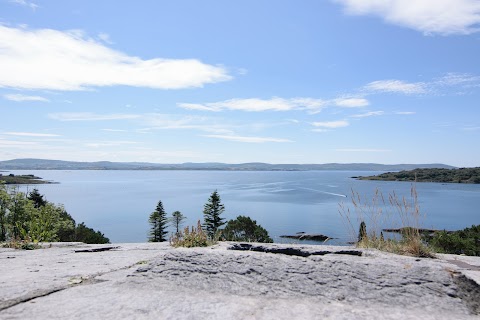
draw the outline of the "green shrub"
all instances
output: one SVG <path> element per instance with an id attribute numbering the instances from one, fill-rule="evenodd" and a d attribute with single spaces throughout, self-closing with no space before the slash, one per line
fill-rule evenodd
<path id="1" fill-rule="evenodd" d="M 432 238 L 427 238 L 429 245 L 436 251 L 441 253 L 462 254 L 473 256 L 480 256 L 480 225 L 472 225 L 472 227 L 453 232 L 440 231 L 435 233 Z"/>
<path id="2" fill-rule="evenodd" d="M 228 241 L 239 241 L 254 242 L 271 243 L 274 241 L 270 238 L 266 229 L 259 225 L 257 225 L 256 221 L 251 219 L 250 217 L 243 216 L 239 216 L 234 220 L 230 220 L 225 227 L 222 232 L 223 238 Z"/>

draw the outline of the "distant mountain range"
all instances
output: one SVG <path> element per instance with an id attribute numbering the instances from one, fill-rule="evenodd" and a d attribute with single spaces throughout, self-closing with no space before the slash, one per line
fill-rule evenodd
<path id="1" fill-rule="evenodd" d="M 315 164 L 273 164 L 254 162 L 250 163 L 234 164 L 218 163 L 214 162 L 206 163 L 159 164 L 155 163 L 133 162 L 111 162 L 107 161 L 91 162 L 80 162 L 56 160 L 36 159 L 13 159 L 15 160 L 0 161 L 0 170 L 215 170 L 238 171 L 300 171 L 323 170 L 341 170 L 364 171 L 389 171 L 412 170 L 418 168 L 445 168 L 449 169 L 455 167 L 443 164 L 400 164 L 390 165 L 370 163 L 337 163 Z"/>

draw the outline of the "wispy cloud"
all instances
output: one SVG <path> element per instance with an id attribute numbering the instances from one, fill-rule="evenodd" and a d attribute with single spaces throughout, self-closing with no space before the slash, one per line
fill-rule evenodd
<path id="1" fill-rule="evenodd" d="M 337 120 L 339 121 L 335 121 L 317 122 L 313 122 L 312 125 L 316 127 L 330 129 L 345 127 L 349 126 L 349 122 L 345 120 Z"/>
<path id="2" fill-rule="evenodd" d="M 53 134 L 41 133 L 23 132 L 5 132 L 1 134 L 15 136 L 38 137 L 58 137 L 61 135 Z"/>
<path id="3" fill-rule="evenodd" d="M 0 138 L 0 146 L 2 146 L 12 148 L 19 148 L 32 147 L 38 145 L 38 142 L 24 141 L 8 140 Z"/>
<path id="4" fill-rule="evenodd" d="M 335 151 L 340 152 L 390 152 L 393 150 L 387 149 L 378 149 L 360 148 L 346 148 L 344 149 L 335 149 Z"/>
<path id="5" fill-rule="evenodd" d="M 94 142 L 87 143 L 83 144 L 87 147 L 94 148 L 113 147 L 116 147 L 124 145 L 132 145 L 137 144 L 137 142 L 131 141 L 98 141 Z"/>
<path id="6" fill-rule="evenodd" d="M 362 118 L 375 116 L 379 116 L 384 115 L 385 112 L 383 111 L 370 111 L 372 112 L 368 112 L 360 114 L 353 115 L 350 117 L 355 118 Z"/>
<path id="7" fill-rule="evenodd" d="M 367 99 L 363 98 L 337 98 L 339 99 L 334 99 L 333 101 L 336 106 L 350 108 L 364 107 L 369 105 L 369 101 Z"/>
<path id="8" fill-rule="evenodd" d="M 169 59 L 157 58 L 146 60 L 112 49 L 99 42 L 85 36 L 82 31 L 68 31 L 64 32 L 50 29 L 31 30 L 19 28 L 12 28 L 0 25 L 0 42 L 2 46 L 0 53 L 0 87 L 27 89 L 70 90 L 84 90 L 92 87 L 115 86 L 119 85 L 160 89 L 176 89 L 194 87 L 201 87 L 206 84 L 229 80 L 232 78 L 223 67 L 210 65 L 195 59 Z"/>
<path id="9" fill-rule="evenodd" d="M 102 131 L 111 132 L 127 132 L 127 130 L 119 129 L 111 129 L 107 128 L 105 129 L 101 129 Z"/>
<path id="10" fill-rule="evenodd" d="M 413 1 L 397 0 L 332 0 L 344 5 L 346 13 L 354 15 L 372 15 L 379 16 L 388 23 L 406 27 L 419 31 L 426 35 L 431 34 L 451 35 L 452 34 L 471 34 L 479 31 L 480 17 L 480 2 L 477 0 L 417 0 Z"/>
<path id="11" fill-rule="evenodd" d="M 462 129 L 464 131 L 480 131 L 480 126 L 467 126 Z"/>
<path id="12" fill-rule="evenodd" d="M 35 11 L 35 10 L 40 7 L 36 4 L 32 2 L 24 0 L 11 0 L 8 2 L 12 3 L 27 7 Z"/>
<path id="13" fill-rule="evenodd" d="M 142 122 L 146 125 L 150 127 L 149 130 L 155 129 L 156 130 L 173 129 L 196 130 L 212 133 L 221 134 L 232 134 L 233 132 L 230 125 L 221 120 L 213 119 L 208 117 L 194 116 L 189 115 L 185 116 L 166 114 L 147 114 L 142 117 Z"/>
<path id="14" fill-rule="evenodd" d="M 31 96 L 20 94 L 6 94 L 2 96 L 4 97 L 4 98 L 11 101 L 21 102 L 26 101 L 32 101 L 49 102 L 50 100 L 46 98 L 39 96 Z"/>
<path id="15" fill-rule="evenodd" d="M 248 99 L 232 99 L 219 102 L 199 104 L 185 103 L 179 103 L 178 106 L 185 109 L 208 111 L 213 111 L 232 110 L 253 112 L 270 111 L 281 111 L 302 110 L 306 110 L 314 112 L 318 112 L 325 106 L 326 102 L 320 99 L 306 98 L 297 98 L 287 99 L 276 97 L 269 99 L 250 98 Z"/>
<path id="16" fill-rule="evenodd" d="M 480 81 L 480 77 L 479 76 L 475 76 L 467 73 L 448 73 L 444 76 L 439 78 L 434 81 L 434 84 L 438 86 L 451 86 L 466 85 Z"/>
<path id="17" fill-rule="evenodd" d="M 110 38 L 110 35 L 106 33 L 99 33 L 97 36 L 98 39 L 108 44 L 113 44 L 113 43 Z"/>
<path id="18" fill-rule="evenodd" d="M 368 92 L 386 92 L 391 93 L 414 94 L 422 94 L 427 92 L 427 87 L 425 83 L 421 82 L 414 83 L 410 83 L 399 80 L 381 80 L 377 81 L 372 81 L 362 88 Z"/>
<path id="19" fill-rule="evenodd" d="M 369 106 L 369 102 L 366 98 L 350 97 L 345 97 L 328 100 L 304 97 L 287 98 L 274 97 L 270 99 L 251 98 L 243 99 L 232 99 L 218 102 L 208 103 L 178 103 L 177 106 L 185 109 L 217 112 L 225 110 L 231 110 L 251 112 L 278 111 L 284 111 L 301 110 L 306 111 L 311 114 L 315 114 L 320 112 L 324 109 L 331 106 L 345 108 L 355 108 Z"/>
<path id="20" fill-rule="evenodd" d="M 113 120 L 117 120 L 136 119 L 141 117 L 140 115 L 132 114 L 99 114 L 86 112 L 84 113 L 52 113 L 48 115 L 48 117 L 55 120 L 64 121 L 98 121 Z"/>
<path id="21" fill-rule="evenodd" d="M 231 141 L 239 142 L 252 143 L 262 143 L 271 142 L 280 143 L 293 142 L 292 140 L 286 139 L 267 137 L 256 137 L 248 136 L 226 135 L 202 135 L 205 137 L 220 139 Z"/>
<path id="22" fill-rule="evenodd" d="M 411 115 L 416 114 L 416 112 L 410 111 L 397 111 L 399 112 L 395 112 L 395 114 L 400 115 Z"/>

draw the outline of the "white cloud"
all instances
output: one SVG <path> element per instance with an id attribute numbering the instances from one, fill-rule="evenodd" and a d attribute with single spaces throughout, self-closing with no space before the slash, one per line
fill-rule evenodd
<path id="1" fill-rule="evenodd" d="M 196 59 L 167 59 L 157 58 L 145 60 L 112 49 L 90 38 L 85 37 L 82 31 L 69 31 L 65 32 L 49 29 L 30 30 L 13 28 L 0 25 L 0 42 L 2 46 L 0 53 L 0 87 L 29 89 L 66 90 L 84 90 L 92 87 L 113 86 L 119 85 L 160 89 L 176 89 L 194 87 L 200 87 L 208 83 L 214 83 L 231 79 L 225 68 L 206 64 Z"/>
<path id="2" fill-rule="evenodd" d="M 137 144 L 137 142 L 131 141 L 103 141 L 99 142 L 95 141 L 97 142 L 85 143 L 85 147 L 96 148 L 111 147 L 115 147 L 125 145 L 130 145 Z"/>
<path id="3" fill-rule="evenodd" d="M 51 101 L 46 98 L 39 96 L 29 96 L 21 94 L 7 94 L 3 95 L 3 97 L 8 100 L 19 102 L 28 101 L 33 101 L 48 102 Z"/>
<path id="4" fill-rule="evenodd" d="M 356 149 L 354 148 L 350 149 L 346 148 L 348 149 L 335 149 L 335 151 L 340 152 L 391 152 L 391 150 L 387 149 L 364 149 L 360 148 Z"/>
<path id="5" fill-rule="evenodd" d="M 5 132 L 2 134 L 9 135 L 18 136 L 37 137 L 58 137 L 61 135 L 53 134 L 40 133 L 22 132 Z"/>
<path id="6" fill-rule="evenodd" d="M 336 106 L 344 107 L 348 108 L 352 108 L 368 106 L 370 102 L 366 99 L 362 98 L 339 98 L 333 100 Z"/>
<path id="7" fill-rule="evenodd" d="M 219 120 L 219 121 L 208 117 L 192 116 L 183 116 L 164 114 L 145 114 L 142 119 L 145 124 L 152 128 L 147 128 L 148 130 L 155 129 L 173 129 L 196 130 L 219 134 L 232 134 L 231 126 L 227 125 L 224 121 Z"/>
<path id="8" fill-rule="evenodd" d="M 313 122 L 312 125 L 316 127 L 326 128 L 331 129 L 336 128 L 345 127 L 349 126 L 349 122 L 344 120 L 340 120 L 336 121 L 318 122 Z"/>
<path id="9" fill-rule="evenodd" d="M 434 82 L 436 85 L 443 86 L 455 86 L 480 81 L 480 77 L 469 74 L 463 73 L 449 73 L 444 76 L 438 79 Z"/>
<path id="10" fill-rule="evenodd" d="M 7 140 L 0 138 L 0 146 L 11 148 L 18 148 L 23 149 L 26 147 L 30 148 L 31 147 L 36 146 L 39 144 L 35 142 L 25 141 L 21 141 Z"/>
<path id="11" fill-rule="evenodd" d="M 105 128 L 107 129 L 101 129 L 102 131 L 111 132 L 127 132 L 127 130 L 119 129 L 111 129 Z"/>
<path id="12" fill-rule="evenodd" d="M 375 92 L 386 92 L 408 94 L 421 94 L 427 92 L 427 86 L 424 82 L 410 83 L 399 80 L 381 80 L 372 82 L 371 82 L 364 87 L 364 90 Z"/>
<path id="13" fill-rule="evenodd" d="M 35 11 L 39 6 L 36 4 L 35 3 L 24 0 L 10 0 L 9 2 L 17 4 L 28 7 Z"/>
<path id="14" fill-rule="evenodd" d="M 416 112 L 410 111 L 398 111 L 400 112 L 395 112 L 395 114 L 400 115 L 411 115 L 416 114 Z"/>
<path id="15" fill-rule="evenodd" d="M 468 131 L 478 131 L 480 130 L 480 126 L 467 126 L 469 127 L 465 127 L 461 130 Z"/>
<path id="16" fill-rule="evenodd" d="M 248 99 L 232 99 L 219 102 L 200 104 L 182 103 L 176 104 L 180 107 L 186 109 L 208 111 L 214 111 L 231 110 L 255 112 L 270 111 L 280 111 L 303 110 L 307 110 L 315 113 L 320 111 L 326 104 L 324 100 L 309 98 L 295 98 L 287 99 L 276 97 L 269 99 L 250 98 Z"/>
<path id="17" fill-rule="evenodd" d="M 379 16 L 389 23 L 406 27 L 419 31 L 425 34 L 439 34 L 443 35 L 458 34 L 470 34 L 479 31 L 480 17 L 480 2 L 477 0 L 416 0 L 412 1 L 398 0 L 333 0 L 336 2 L 343 4 L 348 14 L 359 15 L 374 15 Z"/>
<path id="18" fill-rule="evenodd" d="M 258 137 L 246 136 L 226 135 L 202 135 L 205 137 L 220 139 L 238 142 L 255 143 L 277 142 L 278 143 L 293 142 L 293 141 L 286 139 L 275 138 L 267 137 Z"/>
<path id="19" fill-rule="evenodd" d="M 108 44 L 113 44 L 113 43 L 110 38 L 110 35 L 106 33 L 100 33 L 97 35 L 98 39 L 99 39 L 104 42 Z"/>
<path id="20" fill-rule="evenodd" d="M 117 120 L 136 119 L 141 117 L 140 115 L 130 114 L 98 114 L 86 112 L 84 113 L 53 113 L 48 115 L 48 117 L 55 120 L 64 121 L 96 121 L 113 120 Z"/>
<path id="21" fill-rule="evenodd" d="M 316 132 L 327 132 L 331 131 L 331 130 L 319 128 L 314 128 L 316 129 L 312 129 L 311 131 Z"/>
<path id="22" fill-rule="evenodd" d="M 384 111 L 370 111 L 372 112 L 368 112 L 361 114 L 352 115 L 351 117 L 354 118 L 362 118 L 374 116 L 380 116 L 384 114 Z"/>

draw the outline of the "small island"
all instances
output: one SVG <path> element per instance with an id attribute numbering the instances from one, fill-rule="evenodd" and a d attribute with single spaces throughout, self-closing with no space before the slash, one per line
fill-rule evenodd
<path id="1" fill-rule="evenodd" d="M 11 184 L 50 184 L 55 182 L 53 182 L 44 180 L 41 178 L 30 174 L 28 175 L 17 175 L 11 174 L 5 175 L 0 173 L 0 183 Z"/>
<path id="2" fill-rule="evenodd" d="M 389 172 L 373 176 L 366 176 L 352 177 L 361 180 L 393 181 L 427 182 L 454 183 L 480 184 L 480 167 L 476 167 L 472 168 L 459 168 L 455 169 L 433 168 L 426 168 L 395 172 Z"/>

